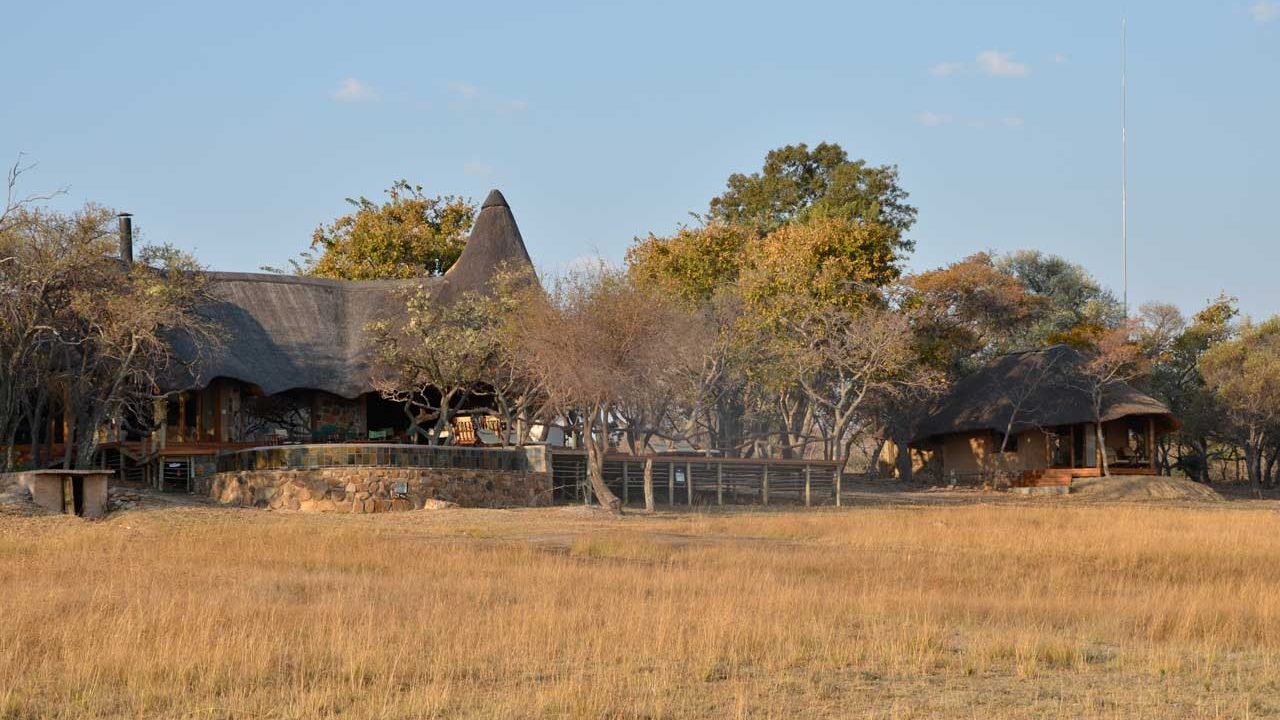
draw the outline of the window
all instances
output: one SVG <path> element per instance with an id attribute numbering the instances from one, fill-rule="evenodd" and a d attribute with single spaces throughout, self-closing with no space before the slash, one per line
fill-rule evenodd
<path id="1" fill-rule="evenodd" d="M 1017 452 L 1018 448 L 1018 433 L 1009 433 L 1006 440 L 1005 433 L 996 432 L 994 435 L 994 440 L 997 450 L 1001 447 L 1003 441 L 1004 452 L 1010 453 Z"/>

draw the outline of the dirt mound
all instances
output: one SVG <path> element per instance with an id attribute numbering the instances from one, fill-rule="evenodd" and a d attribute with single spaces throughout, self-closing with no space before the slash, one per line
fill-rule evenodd
<path id="1" fill-rule="evenodd" d="M 1071 495 L 1097 500 L 1120 501 L 1177 500 L 1189 500 L 1213 502 L 1220 502 L 1224 499 L 1215 491 L 1207 486 L 1187 479 L 1161 476 L 1118 476 L 1109 478 L 1076 478 L 1071 485 Z"/>

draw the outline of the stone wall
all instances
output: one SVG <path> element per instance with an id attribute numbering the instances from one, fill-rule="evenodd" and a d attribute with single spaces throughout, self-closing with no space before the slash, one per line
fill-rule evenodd
<path id="1" fill-rule="evenodd" d="M 197 480 L 201 489 L 223 504 L 314 512 L 347 512 L 366 513 L 422 509 L 429 499 L 444 500 L 466 507 L 525 507 L 549 504 L 551 500 L 551 481 L 549 473 L 461 469 L 356 467 L 341 468 L 236 471 L 219 473 Z"/>

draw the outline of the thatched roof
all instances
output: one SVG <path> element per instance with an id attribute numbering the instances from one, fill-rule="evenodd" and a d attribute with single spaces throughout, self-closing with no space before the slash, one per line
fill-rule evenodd
<path id="1" fill-rule="evenodd" d="M 1003 433 L 1011 416 L 1015 416 L 1014 432 L 1037 428 L 1092 422 L 1093 416 L 1088 395 L 1079 382 L 1078 368 L 1086 359 L 1081 352 L 1068 346 L 1058 345 L 1043 350 L 1014 353 L 999 358 L 986 367 L 958 382 L 933 413 L 921 423 L 913 442 L 921 442 L 941 435 L 989 430 Z M 1118 383 L 1107 391 L 1101 420 L 1110 421 L 1129 416 L 1156 416 L 1161 430 L 1177 428 L 1177 422 L 1165 405 L 1127 384 Z"/>
<path id="2" fill-rule="evenodd" d="M 370 281 L 345 281 L 283 275 L 209 272 L 211 290 L 217 301 L 204 312 L 219 325 L 220 346 L 203 349 L 198 361 L 199 375 L 194 384 L 201 387 L 216 377 L 231 378 L 259 386 L 266 395 L 296 388 L 318 389 L 351 399 L 372 390 L 369 365 L 371 347 L 364 327 L 371 321 L 392 318 L 404 311 L 403 293 L 419 285 L 427 287 L 435 299 L 445 303 L 468 291 L 484 291 L 495 271 L 504 264 L 514 269 L 533 267 L 511 210 L 501 193 L 494 189 L 484 201 L 464 250 L 457 262 L 441 277 L 406 280 Z M 195 354 L 193 347 L 179 353 L 188 356 Z"/>

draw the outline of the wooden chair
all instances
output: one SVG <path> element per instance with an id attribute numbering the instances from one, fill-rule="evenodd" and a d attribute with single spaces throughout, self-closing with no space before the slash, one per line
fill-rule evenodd
<path id="1" fill-rule="evenodd" d="M 467 416 L 457 416 L 452 421 L 452 425 L 455 445 L 465 445 L 470 446 L 478 444 L 473 417 Z"/>
<path id="2" fill-rule="evenodd" d="M 504 429 L 502 419 L 496 416 L 488 415 L 481 418 L 481 424 L 477 431 L 478 443 L 485 445 L 502 445 Z"/>

